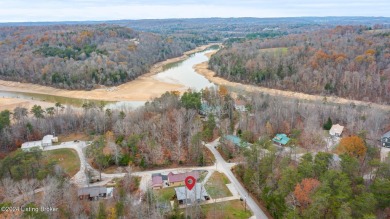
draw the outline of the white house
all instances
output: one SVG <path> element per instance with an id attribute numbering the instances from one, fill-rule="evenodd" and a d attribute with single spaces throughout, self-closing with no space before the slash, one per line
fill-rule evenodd
<path id="1" fill-rule="evenodd" d="M 53 141 L 54 142 L 58 142 L 58 138 L 53 136 L 54 135 L 45 135 L 42 140 L 38 141 L 36 141 L 26 142 L 22 144 L 21 149 L 25 151 L 31 150 L 33 148 L 37 148 L 42 150 L 46 147 L 48 146 L 52 146 Z"/>
<path id="2" fill-rule="evenodd" d="M 329 134 L 333 137 L 340 137 L 343 131 L 344 128 L 345 127 L 338 124 L 334 124 L 336 125 L 332 125 L 331 129 L 329 130 Z"/>

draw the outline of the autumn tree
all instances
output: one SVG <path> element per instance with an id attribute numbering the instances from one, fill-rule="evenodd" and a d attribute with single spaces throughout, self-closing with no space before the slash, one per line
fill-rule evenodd
<path id="1" fill-rule="evenodd" d="M 294 194 L 297 199 L 298 202 L 300 203 L 301 209 L 305 209 L 312 201 L 310 197 L 310 196 L 320 184 L 320 181 L 316 180 L 318 179 L 310 178 L 305 178 L 299 183 L 295 186 Z"/>
<path id="2" fill-rule="evenodd" d="M 346 137 L 342 138 L 337 149 L 339 153 L 344 154 L 344 153 L 349 155 L 353 157 L 360 158 L 364 157 L 366 153 L 367 149 L 363 140 L 363 139 L 357 136 L 349 136 L 351 137 Z"/>

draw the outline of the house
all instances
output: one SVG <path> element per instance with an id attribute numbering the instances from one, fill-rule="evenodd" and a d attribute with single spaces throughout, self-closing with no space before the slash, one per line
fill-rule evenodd
<path id="1" fill-rule="evenodd" d="M 210 114 L 216 115 L 217 114 L 220 112 L 221 108 L 220 106 L 212 106 L 207 103 L 208 102 L 203 101 L 201 105 L 201 107 L 199 111 L 199 114 L 202 116 L 206 116 Z"/>
<path id="2" fill-rule="evenodd" d="M 180 205 L 181 204 L 188 204 L 195 203 L 195 202 L 199 203 L 203 201 L 208 200 L 210 199 L 209 195 L 206 190 L 203 184 L 201 183 L 196 183 L 195 187 L 191 190 L 189 190 L 185 187 L 184 186 L 175 188 L 175 195 Z"/>
<path id="3" fill-rule="evenodd" d="M 152 176 L 152 188 L 156 190 L 164 188 L 163 187 L 163 179 L 161 175 L 154 175 L 156 176 Z"/>
<path id="4" fill-rule="evenodd" d="M 185 178 L 189 176 L 191 176 L 195 178 L 197 181 L 199 178 L 199 172 L 197 171 L 191 171 L 193 172 L 181 173 L 175 174 L 171 172 L 168 175 L 168 180 L 169 186 L 180 186 L 185 184 Z"/>
<path id="5" fill-rule="evenodd" d="M 233 144 L 238 147 L 245 147 L 249 146 L 249 143 L 244 141 L 239 137 L 234 135 L 226 135 L 225 137 L 224 135 L 223 142 L 225 143 L 229 142 Z"/>
<path id="6" fill-rule="evenodd" d="M 247 111 L 246 106 L 246 102 L 242 100 L 235 100 L 235 104 L 234 106 L 237 111 L 239 111 L 243 112 Z"/>
<path id="7" fill-rule="evenodd" d="M 338 124 L 334 124 L 336 125 L 332 125 L 331 129 L 329 130 L 329 134 L 333 137 L 340 137 L 343 131 L 344 128 L 345 127 Z"/>
<path id="8" fill-rule="evenodd" d="M 45 147 L 50 146 L 52 146 L 53 141 L 54 142 L 58 142 L 58 138 L 53 136 L 54 135 L 45 135 L 42 140 L 38 141 L 36 141 L 26 142 L 22 144 L 21 149 L 24 151 L 28 151 L 32 149 L 33 148 L 41 149 L 42 151 Z"/>
<path id="9" fill-rule="evenodd" d="M 100 198 L 108 198 L 113 196 L 113 189 L 112 187 L 108 188 L 100 186 L 95 186 L 91 187 L 87 187 L 81 188 L 78 190 L 78 196 L 80 200 L 86 199 L 93 200 L 97 200 Z"/>
<path id="10" fill-rule="evenodd" d="M 271 140 L 275 143 L 279 145 L 285 145 L 289 142 L 290 138 L 288 138 L 286 134 L 276 134 L 276 136 Z"/>
<path id="11" fill-rule="evenodd" d="M 383 147 L 387 147 L 390 148 L 390 131 L 386 133 L 382 136 L 381 140 L 382 144 Z"/>

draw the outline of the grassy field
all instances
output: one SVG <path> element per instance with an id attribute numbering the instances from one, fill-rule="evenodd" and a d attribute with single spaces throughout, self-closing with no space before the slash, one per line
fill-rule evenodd
<path id="1" fill-rule="evenodd" d="M 56 149 L 58 150 L 46 151 L 44 153 L 48 160 L 55 160 L 58 164 L 58 165 L 62 167 L 67 175 L 72 176 L 76 174 L 79 171 L 80 167 L 80 161 L 78 155 L 76 151 L 72 149 Z"/>
<path id="2" fill-rule="evenodd" d="M 262 53 L 272 53 L 276 55 L 283 54 L 281 55 L 286 55 L 288 52 L 288 47 L 278 47 L 274 48 L 260 49 L 261 54 Z"/>
<path id="3" fill-rule="evenodd" d="M 247 208 L 245 212 L 245 206 L 244 202 L 238 200 L 234 200 L 234 201 L 223 202 L 214 204 L 202 205 L 202 209 L 206 217 L 210 219 L 215 218 L 222 218 L 241 219 L 245 219 L 249 218 L 252 214 L 249 209 L 247 205 Z"/>
<path id="4" fill-rule="evenodd" d="M 173 187 L 169 188 L 166 188 L 158 190 L 155 190 L 153 191 L 156 197 L 159 202 L 170 202 L 175 194 L 175 191 Z"/>
<path id="5" fill-rule="evenodd" d="M 230 196 L 232 195 L 228 188 L 227 188 L 226 184 L 229 184 L 230 182 L 227 178 L 223 173 L 215 172 L 214 172 L 206 184 L 205 187 L 208 193 L 213 199 L 218 198 L 220 198 Z"/>
<path id="6" fill-rule="evenodd" d="M 83 133 L 75 133 L 67 135 L 62 135 L 58 136 L 59 140 L 59 142 L 64 142 L 78 140 L 85 141 L 89 141 L 93 140 L 93 137 L 90 136 Z"/>

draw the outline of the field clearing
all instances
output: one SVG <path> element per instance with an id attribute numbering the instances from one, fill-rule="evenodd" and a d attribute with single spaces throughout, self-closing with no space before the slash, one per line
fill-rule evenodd
<path id="1" fill-rule="evenodd" d="M 56 161 L 58 165 L 62 167 L 67 175 L 71 177 L 72 176 L 73 176 L 79 171 L 80 167 L 80 161 L 78 155 L 76 151 L 72 149 L 56 149 L 58 150 L 46 151 L 44 153 L 48 160 L 52 160 Z"/>
<path id="2" fill-rule="evenodd" d="M 273 53 L 275 55 L 287 55 L 288 51 L 288 47 L 274 47 L 276 48 L 271 48 L 261 49 L 259 50 L 261 54 L 262 53 Z"/>
<path id="3" fill-rule="evenodd" d="M 246 212 L 245 209 L 245 203 L 242 201 L 238 200 L 234 200 L 234 201 L 223 202 L 214 204 L 202 205 L 202 209 L 207 219 L 208 218 L 223 218 L 246 219 L 250 217 L 252 215 L 247 205 L 246 208 Z"/>
<path id="4" fill-rule="evenodd" d="M 170 202 L 175 194 L 175 191 L 173 187 L 169 187 L 171 188 L 165 188 L 153 191 L 156 196 L 157 200 L 160 202 Z"/>
<path id="5" fill-rule="evenodd" d="M 205 186 L 206 189 L 208 193 L 213 199 L 227 197 L 232 195 L 230 191 L 227 187 L 226 184 L 229 184 L 230 182 L 226 176 L 222 173 L 218 172 L 214 172 L 210 178 L 207 182 Z"/>

